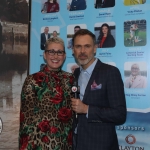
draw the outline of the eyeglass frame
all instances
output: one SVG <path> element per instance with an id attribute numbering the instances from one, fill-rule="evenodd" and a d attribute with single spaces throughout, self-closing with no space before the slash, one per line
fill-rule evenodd
<path id="1" fill-rule="evenodd" d="M 134 68 L 136 67 L 131 67 L 131 70 L 139 70 L 139 68 L 138 67 Z"/>
<path id="2" fill-rule="evenodd" d="M 58 50 L 56 51 L 53 49 L 49 50 L 45 50 L 45 53 L 48 53 L 48 55 L 53 56 L 57 53 L 57 57 L 58 56 L 62 56 L 67 53 L 63 50 Z M 50 54 L 50 52 L 51 52 L 51 53 Z M 61 53 L 62 51 L 62 54 Z M 60 55 L 60 54 L 61 54 L 61 55 Z"/>

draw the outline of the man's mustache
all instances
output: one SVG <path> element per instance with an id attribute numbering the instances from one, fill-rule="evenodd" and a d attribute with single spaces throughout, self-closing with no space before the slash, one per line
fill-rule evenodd
<path id="1" fill-rule="evenodd" d="M 87 57 L 87 55 L 83 53 L 82 53 L 78 56 L 80 57 L 85 56 L 83 57 Z"/>

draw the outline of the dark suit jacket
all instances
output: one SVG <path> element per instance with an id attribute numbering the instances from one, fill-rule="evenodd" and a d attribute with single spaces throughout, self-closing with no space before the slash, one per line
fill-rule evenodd
<path id="1" fill-rule="evenodd" d="M 87 9 L 86 8 L 86 1 L 84 0 L 72 0 L 70 8 L 70 11 L 83 10 Z"/>
<path id="2" fill-rule="evenodd" d="M 110 7 L 114 7 L 115 5 L 115 0 L 106 0 L 103 4 L 103 6 L 101 7 L 105 8 Z"/>
<path id="3" fill-rule="evenodd" d="M 98 61 L 94 69 L 90 79 L 87 85 L 83 99 L 83 103 L 89 105 L 88 113 L 88 117 L 87 119 L 86 114 L 78 114 L 78 118 L 77 139 L 77 149 L 75 150 L 119 150 L 118 146 L 118 142 L 115 127 L 115 125 L 119 125 L 124 123 L 126 119 L 126 105 L 124 91 L 124 87 L 119 70 L 115 67 L 105 64 L 98 60 Z M 91 90 L 91 86 L 94 81 L 98 84 L 101 84 L 102 88 L 95 90 Z M 78 79 L 80 73 L 80 69 L 77 68 L 74 73 L 75 77 Z M 75 128 L 75 126 L 72 127 Z"/>
<path id="4" fill-rule="evenodd" d="M 98 7 L 102 6 L 102 0 L 96 0 L 95 7 L 96 8 L 100 8 Z"/>
<path id="5" fill-rule="evenodd" d="M 114 37 L 110 34 L 108 34 L 102 46 L 102 48 L 115 47 L 115 41 Z M 100 42 L 101 40 L 99 36 L 98 38 L 98 42 L 97 40 L 98 47 L 100 47 Z"/>
<path id="6" fill-rule="evenodd" d="M 44 50 L 45 50 L 45 44 L 46 40 L 45 33 L 41 33 L 41 49 Z M 48 34 L 48 40 L 50 38 L 50 34 Z"/>

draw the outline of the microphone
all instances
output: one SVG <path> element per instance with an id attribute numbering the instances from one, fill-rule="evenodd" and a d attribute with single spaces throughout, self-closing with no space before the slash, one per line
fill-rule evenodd
<path id="1" fill-rule="evenodd" d="M 78 98 L 77 94 L 78 92 L 78 84 L 76 80 L 74 80 L 74 81 L 71 91 L 72 89 L 72 93 L 74 93 L 74 98 Z"/>
<path id="2" fill-rule="evenodd" d="M 77 100 L 78 96 L 78 84 L 76 79 L 74 79 L 74 81 L 73 85 L 71 89 L 72 93 L 74 93 L 74 98 L 76 98 Z M 77 117 L 77 112 L 76 114 L 76 119 Z"/>

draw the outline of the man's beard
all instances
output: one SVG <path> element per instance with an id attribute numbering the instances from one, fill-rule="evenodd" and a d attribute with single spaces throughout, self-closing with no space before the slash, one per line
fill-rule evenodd
<path id="1" fill-rule="evenodd" d="M 94 57 L 93 55 L 89 55 L 91 56 L 89 57 L 85 54 L 83 53 L 79 55 L 77 60 L 80 65 L 83 66 L 88 64 Z M 79 58 L 82 56 L 86 57 L 86 59 L 82 60 Z"/>

